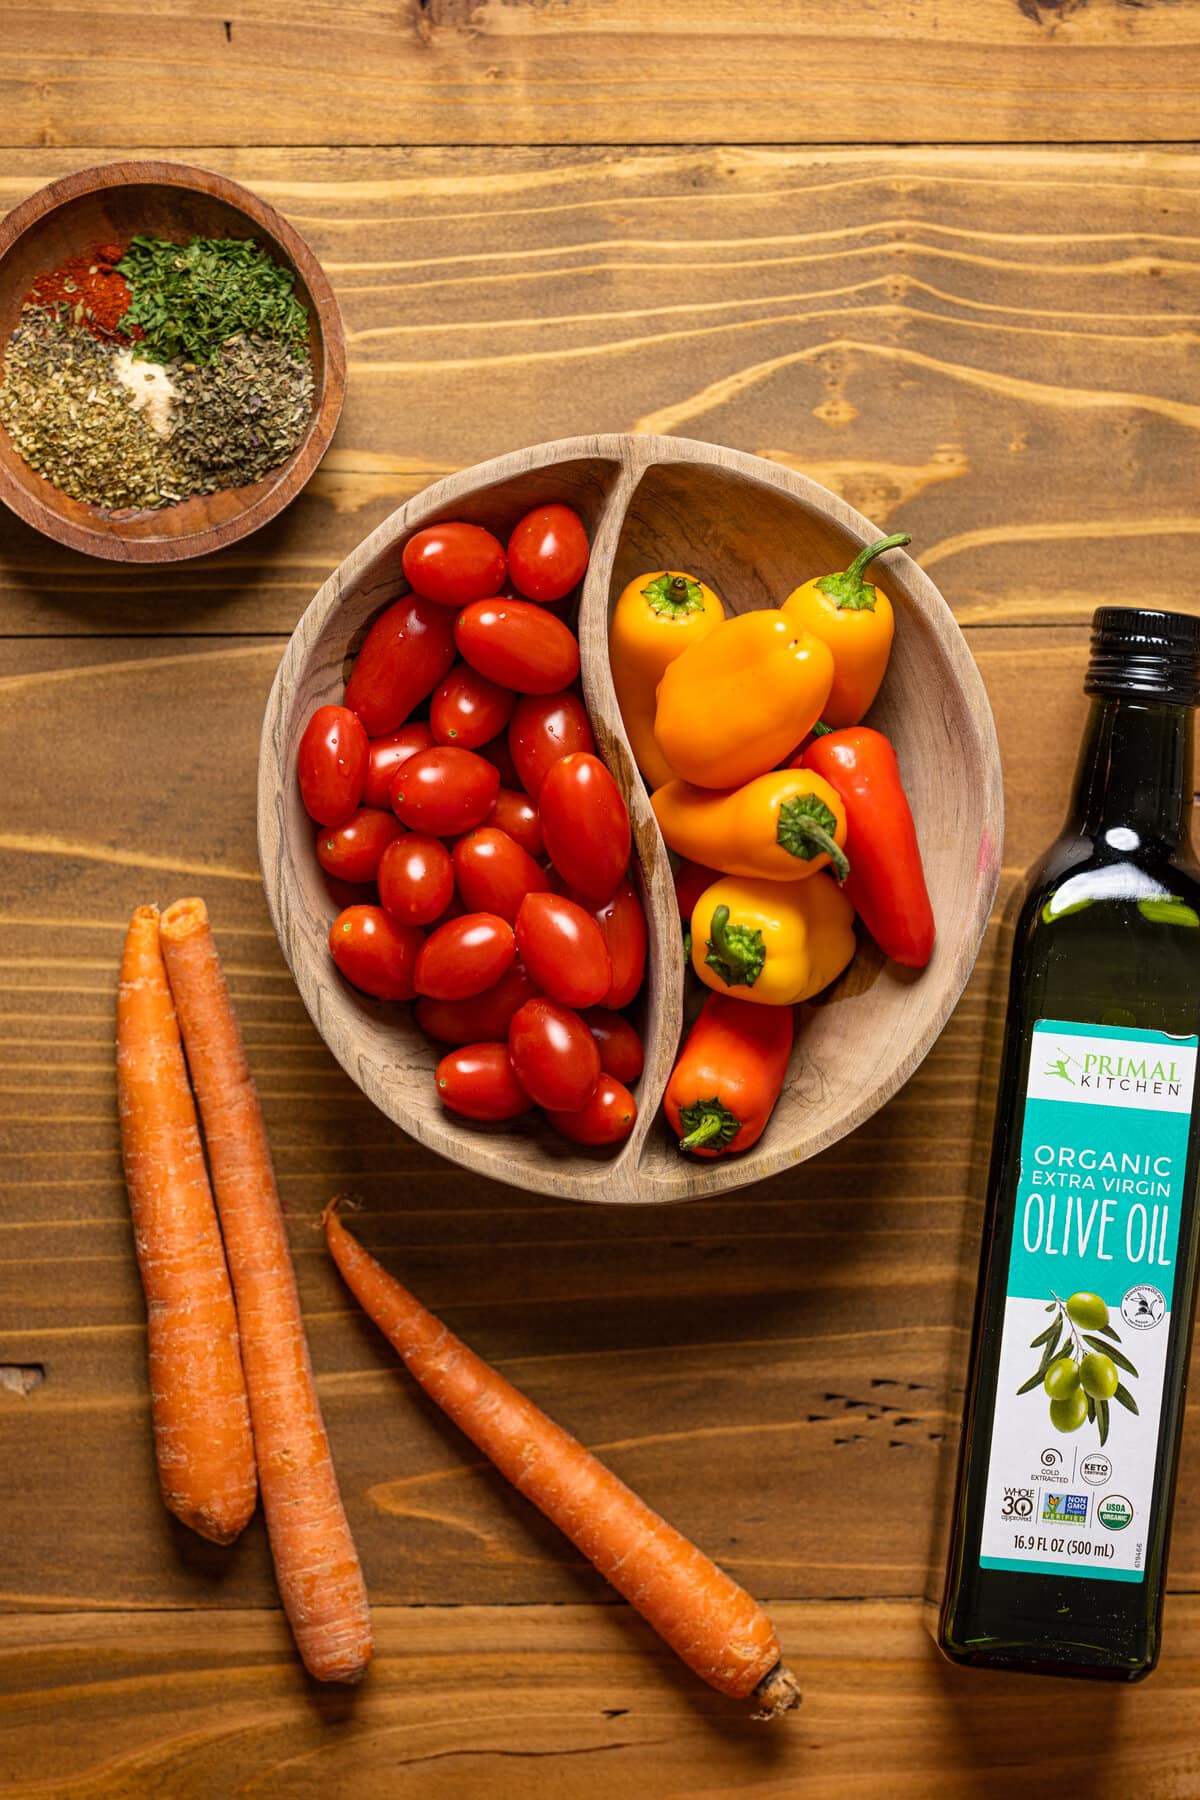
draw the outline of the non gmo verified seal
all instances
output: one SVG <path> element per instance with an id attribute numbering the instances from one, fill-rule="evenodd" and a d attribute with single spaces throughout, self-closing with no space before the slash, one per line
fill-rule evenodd
<path id="1" fill-rule="evenodd" d="M 1096 1506 L 1095 1515 L 1097 1522 L 1106 1529 L 1112 1531 L 1124 1530 L 1133 1520 L 1133 1507 L 1125 1496 L 1110 1494 L 1100 1499 Z"/>

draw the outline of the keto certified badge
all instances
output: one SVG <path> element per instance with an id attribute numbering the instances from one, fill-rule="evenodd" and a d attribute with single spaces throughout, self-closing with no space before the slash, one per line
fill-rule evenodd
<path id="1" fill-rule="evenodd" d="M 1133 1517 L 1133 1507 L 1126 1497 L 1116 1494 L 1109 1494 L 1100 1499 L 1096 1506 L 1095 1515 L 1097 1522 L 1109 1531 L 1121 1531 L 1128 1527 Z"/>
<path id="2" fill-rule="evenodd" d="M 1111 1478 L 1113 1465 L 1106 1455 L 1098 1453 L 1089 1453 L 1082 1457 L 1079 1464 L 1079 1473 L 1082 1480 L 1093 1486 L 1105 1485 Z"/>

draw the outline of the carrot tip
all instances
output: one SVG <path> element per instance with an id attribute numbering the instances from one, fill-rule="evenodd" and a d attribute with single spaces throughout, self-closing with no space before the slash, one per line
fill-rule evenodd
<path id="1" fill-rule="evenodd" d="M 786 1666 L 780 1661 L 754 1689 L 754 1698 L 759 1703 L 752 1716 L 756 1719 L 771 1719 L 800 1705 L 802 1697 L 798 1681 Z"/>
<path id="2" fill-rule="evenodd" d="M 205 902 L 199 898 L 184 898 L 174 902 L 162 913 L 160 927 L 164 934 L 176 938 L 183 938 L 208 926 L 208 916 Z"/>

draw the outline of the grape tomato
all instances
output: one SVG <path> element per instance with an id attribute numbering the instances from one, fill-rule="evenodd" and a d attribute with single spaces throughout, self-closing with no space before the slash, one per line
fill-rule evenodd
<path id="1" fill-rule="evenodd" d="M 544 853 L 544 841 L 536 805 L 524 794 L 501 785 L 486 824 L 504 832 L 533 858 L 540 858 Z"/>
<path id="2" fill-rule="evenodd" d="M 338 826 L 350 818 L 362 798 L 368 763 L 368 739 L 362 723 L 355 713 L 345 706 L 326 705 L 317 709 L 309 720 L 300 741 L 297 757 L 297 772 L 302 800 L 311 817 L 322 825 Z"/>
<path id="3" fill-rule="evenodd" d="M 409 827 L 436 837 L 456 836 L 483 822 L 492 810 L 499 790 L 499 773 L 491 762 L 470 751 L 452 746 L 436 746 L 410 757 L 401 767 L 394 780 L 391 801 L 394 812 Z"/>
<path id="4" fill-rule="evenodd" d="M 631 852 L 631 828 L 626 804 L 611 774 L 597 756 L 577 751 L 552 764 L 538 794 L 539 811 L 547 853 L 567 884 L 597 903 L 609 898 L 624 878 Z"/>
<path id="5" fill-rule="evenodd" d="M 606 1072 L 602 1072 L 590 1098 L 581 1109 L 574 1111 L 547 1110 L 546 1117 L 551 1126 L 569 1141 L 592 1147 L 608 1146 L 621 1141 L 629 1136 L 637 1117 L 636 1100 L 622 1082 Z"/>
<path id="6" fill-rule="evenodd" d="M 370 737 L 376 737 L 396 731 L 448 672 L 454 661 L 454 621 L 448 610 L 415 593 L 392 604 L 372 625 L 355 660 L 345 691 L 346 705 L 357 713 Z"/>
<path id="7" fill-rule="evenodd" d="M 450 1110 L 470 1119 L 486 1122 L 499 1122 L 516 1117 L 530 1110 L 533 1103 L 512 1070 L 506 1042 L 481 1042 L 449 1052 L 438 1064 L 436 1082 L 440 1101 Z"/>
<path id="8" fill-rule="evenodd" d="M 635 1082 L 643 1072 L 644 1054 L 640 1037 L 631 1023 L 621 1014 L 606 1008 L 593 1007 L 581 1014 L 596 1040 L 602 1070 L 624 1084 Z"/>
<path id="9" fill-rule="evenodd" d="M 506 577 L 506 558 L 501 542 L 481 526 L 460 521 L 449 521 L 420 530 L 406 543 L 402 555 L 403 572 L 413 591 L 441 605 L 454 608 L 498 593 Z"/>
<path id="10" fill-rule="evenodd" d="M 461 837 L 453 849 L 453 864 L 458 891 L 468 910 L 492 911 L 512 924 L 526 893 L 547 891 L 549 886 L 545 873 L 529 854 L 504 832 L 492 826 L 481 826 Z"/>
<path id="11" fill-rule="evenodd" d="M 424 722 L 414 721 L 389 734 L 370 740 L 367 772 L 363 793 L 363 804 L 374 807 L 390 808 L 395 772 L 406 759 L 421 750 L 432 747 L 434 740 L 430 727 Z"/>
<path id="12" fill-rule="evenodd" d="M 496 984 L 513 962 L 515 951 L 514 933 L 508 922 L 494 914 L 473 911 L 439 926 L 426 940 L 417 959 L 414 979 L 417 992 L 429 998 L 451 1001 L 476 996 Z"/>
<path id="13" fill-rule="evenodd" d="M 497 983 L 477 995 L 452 1002 L 423 997 L 418 999 L 414 1011 L 417 1024 L 431 1038 L 449 1044 L 462 1046 L 506 1037 L 513 1015 L 537 992 L 522 963 L 515 960 Z"/>
<path id="14" fill-rule="evenodd" d="M 567 690 L 546 695 L 523 695 L 516 701 L 508 728 L 508 747 L 519 779 L 526 792 L 536 799 L 545 776 L 554 763 L 574 752 L 594 751 L 594 740 L 584 702 L 575 692 Z"/>
<path id="15" fill-rule="evenodd" d="M 512 715 L 516 696 L 512 691 L 499 685 L 466 664 L 455 666 L 434 693 L 430 707 L 430 725 L 433 737 L 439 744 L 452 744 L 471 750 L 479 749 L 504 730 Z"/>
<path id="16" fill-rule="evenodd" d="M 602 1002 L 612 983 L 612 963 L 599 925 L 582 907 L 565 897 L 551 893 L 527 894 L 518 911 L 515 930 L 517 948 L 537 989 L 568 1006 L 579 1008 Z"/>
<path id="17" fill-rule="evenodd" d="M 403 833 L 403 827 L 392 812 L 369 807 L 361 807 L 341 826 L 320 828 L 316 837 L 316 854 L 321 867 L 330 875 L 352 883 L 369 883 L 375 880 L 381 859 L 388 845 Z"/>
<path id="18" fill-rule="evenodd" d="M 510 578 L 520 593 L 535 602 L 552 602 L 563 598 L 582 578 L 588 565 L 589 547 L 586 531 L 577 513 L 563 504 L 548 504 L 535 509 L 519 520 L 508 541 L 508 565 Z"/>
<path id="19" fill-rule="evenodd" d="M 588 1100 L 602 1071 L 598 1042 L 577 1012 L 540 996 L 525 1003 L 512 1018 L 508 1037 L 510 1061 L 517 1078 L 536 1103 L 546 1108 L 576 1111 Z"/>
<path id="20" fill-rule="evenodd" d="M 383 1000 L 408 1001 L 416 995 L 413 978 L 418 955 L 423 943 L 423 935 L 419 930 L 395 923 L 380 906 L 360 904 L 348 907 L 335 919 L 329 934 L 330 952 L 340 973 L 354 986 L 372 997 Z"/>
<path id="21" fill-rule="evenodd" d="M 379 864 L 377 876 L 381 905 L 398 924 L 421 926 L 440 922 L 454 897 L 454 873 L 450 853 L 437 838 L 421 833 L 406 833 L 384 851 Z"/>
<path id="22" fill-rule="evenodd" d="M 579 673 L 579 647 L 576 639 L 565 623 L 528 602 L 485 599 L 463 608 L 454 623 L 454 638 L 460 655 L 479 672 L 500 685 L 521 693 L 548 694 L 568 687 Z"/>

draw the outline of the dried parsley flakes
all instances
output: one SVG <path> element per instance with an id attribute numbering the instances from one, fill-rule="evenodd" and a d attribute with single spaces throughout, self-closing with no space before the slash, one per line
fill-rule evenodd
<path id="1" fill-rule="evenodd" d="M 138 235 L 133 239 L 116 269 L 129 285 L 133 299 L 121 323 L 127 333 L 136 325 L 146 334 L 135 354 L 165 364 L 180 355 L 195 363 L 212 362 L 227 339 L 248 331 L 267 335 L 286 341 L 299 353 L 307 349 L 308 315 L 294 293 L 294 273 L 280 265 L 255 240 L 193 238 L 185 245 Z"/>

